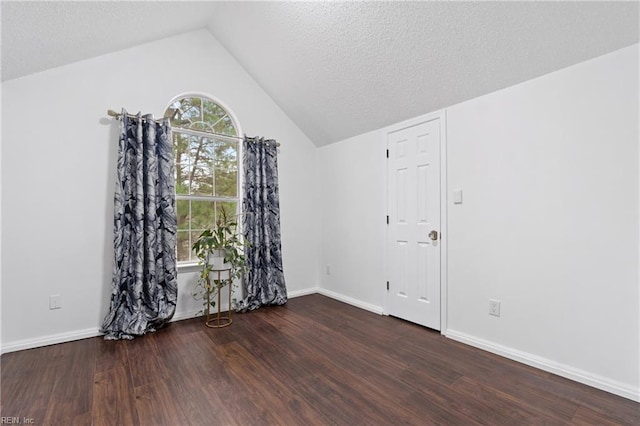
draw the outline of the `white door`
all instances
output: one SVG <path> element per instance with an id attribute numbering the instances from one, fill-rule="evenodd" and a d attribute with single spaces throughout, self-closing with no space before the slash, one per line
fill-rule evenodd
<path id="1" fill-rule="evenodd" d="M 387 134 L 388 160 L 388 254 L 389 276 L 387 306 L 389 314 L 440 331 L 440 259 L 441 255 L 440 214 L 440 149 L 441 145 L 440 118 L 428 121 Z"/>

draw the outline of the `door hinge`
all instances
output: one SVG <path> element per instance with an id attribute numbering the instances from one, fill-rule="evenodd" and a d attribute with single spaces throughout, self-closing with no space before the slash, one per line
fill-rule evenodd
<path id="1" fill-rule="evenodd" d="M 386 158 L 389 158 L 389 151 L 387 148 L 386 153 Z"/>
<path id="2" fill-rule="evenodd" d="M 386 282 L 386 288 L 388 292 L 389 289 L 389 281 Z"/>

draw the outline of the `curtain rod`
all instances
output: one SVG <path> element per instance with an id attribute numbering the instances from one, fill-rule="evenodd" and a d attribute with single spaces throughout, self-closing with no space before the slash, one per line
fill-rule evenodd
<path id="1" fill-rule="evenodd" d="M 211 135 L 224 137 L 229 138 L 240 140 L 243 140 L 244 138 L 236 136 L 227 135 L 215 133 L 207 132 L 203 132 L 201 133 L 206 133 L 207 135 Z M 110 109 L 107 112 L 108 115 L 113 117 L 119 120 L 121 118 L 122 114 Z M 136 115 L 127 113 L 127 116 L 131 118 L 135 118 L 138 116 Z M 280 143 L 276 142 L 276 147 L 280 147 Z M 159 120 L 154 120 L 157 121 Z"/>
<path id="2" fill-rule="evenodd" d="M 113 117 L 119 120 L 121 118 L 122 114 L 110 109 L 107 112 L 108 115 Z M 138 115 L 134 114 L 127 113 L 127 116 L 131 118 L 137 118 L 137 116 Z M 160 120 L 153 120 L 157 122 L 162 121 Z M 143 119 L 145 119 L 144 116 Z"/>

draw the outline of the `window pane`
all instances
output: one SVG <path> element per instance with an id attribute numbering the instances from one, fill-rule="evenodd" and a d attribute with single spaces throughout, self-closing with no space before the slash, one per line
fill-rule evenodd
<path id="1" fill-rule="evenodd" d="M 203 105 L 203 115 L 204 119 L 211 127 L 210 131 L 215 133 L 235 136 L 237 133 L 232 121 L 225 110 L 215 103 L 210 101 L 204 100 Z"/>
<path id="2" fill-rule="evenodd" d="M 214 152 L 213 141 L 207 138 L 197 137 L 190 137 L 190 155 L 191 173 L 190 178 L 191 194 L 196 195 L 213 196 L 214 174 L 213 167 Z"/>
<path id="3" fill-rule="evenodd" d="M 216 220 L 226 216 L 227 219 L 236 223 L 238 223 L 237 210 L 237 202 L 216 202 Z"/>
<path id="4" fill-rule="evenodd" d="M 174 132 L 173 137 L 174 155 L 176 166 L 174 171 L 176 184 L 176 194 L 181 195 L 185 195 L 189 193 L 189 177 L 190 173 L 189 158 L 189 141 L 187 136 Z"/>
<path id="5" fill-rule="evenodd" d="M 178 227 L 177 238 L 177 262 L 196 261 L 197 257 L 192 252 L 191 248 L 193 244 L 204 230 L 213 226 L 215 218 L 216 207 L 216 203 L 212 201 L 188 200 L 177 200 Z"/>
<path id="6" fill-rule="evenodd" d="M 238 176 L 237 178 L 238 164 L 237 150 L 238 142 L 216 141 L 215 172 L 215 195 L 221 197 L 237 197 Z"/>
<path id="7" fill-rule="evenodd" d="M 190 260 L 191 246 L 189 239 L 190 232 L 186 231 L 177 231 L 177 262 L 184 262 Z"/>
<path id="8" fill-rule="evenodd" d="M 173 103 L 164 114 L 170 117 L 171 126 L 176 129 L 183 128 L 201 131 L 211 133 L 217 133 L 226 135 L 237 136 L 237 131 L 233 122 L 225 110 L 213 101 L 208 100 L 195 97 L 187 97 L 179 100 Z"/>
<path id="9" fill-rule="evenodd" d="M 176 211 L 177 217 L 177 230 L 188 230 L 190 225 L 189 216 L 189 201 L 185 200 L 177 200 L 176 203 L 177 213 Z"/>
<path id="10" fill-rule="evenodd" d="M 191 234 L 192 244 L 199 238 L 202 232 L 203 231 L 199 230 L 197 231 L 192 231 Z M 191 257 L 193 261 L 197 261 L 199 260 L 196 254 L 192 251 L 191 252 Z"/>
<path id="11" fill-rule="evenodd" d="M 236 197 L 237 193 L 237 171 L 233 170 L 223 171 L 225 170 L 216 169 L 216 195 L 222 197 Z"/>
<path id="12" fill-rule="evenodd" d="M 214 102 L 208 100 L 204 100 L 203 105 L 203 116 L 204 120 L 212 124 L 213 125 L 223 117 L 227 115 L 225 111 L 218 105 Z"/>
<path id="13" fill-rule="evenodd" d="M 177 162 L 181 162 L 188 163 L 188 159 L 189 151 L 188 153 L 189 143 L 189 136 L 185 135 L 178 132 L 173 132 L 173 138 L 174 160 Z"/>
<path id="14" fill-rule="evenodd" d="M 184 98 L 177 101 L 170 107 L 173 111 L 170 121 L 172 127 L 184 127 L 188 128 L 195 122 L 202 121 L 201 106 L 201 100 L 198 98 Z"/>
<path id="15" fill-rule="evenodd" d="M 231 120 L 229 116 L 225 115 L 214 127 L 214 132 L 220 134 L 236 136 L 237 134 L 236 129 Z"/>
<path id="16" fill-rule="evenodd" d="M 215 217 L 215 202 L 211 201 L 203 201 L 191 200 L 191 229 L 195 231 L 196 230 L 202 232 L 202 230 L 212 227 L 214 225 Z"/>

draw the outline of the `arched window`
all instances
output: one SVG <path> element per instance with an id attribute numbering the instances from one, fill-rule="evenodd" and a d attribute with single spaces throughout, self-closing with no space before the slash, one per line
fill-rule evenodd
<path id="1" fill-rule="evenodd" d="M 206 97 L 189 95 L 177 98 L 170 104 L 165 113 L 165 117 L 170 117 L 172 129 L 175 160 L 177 219 L 177 259 L 179 263 L 194 263 L 197 259 L 191 249 L 192 244 L 205 229 L 212 226 L 223 208 L 227 216 L 239 214 L 239 183 L 238 179 L 239 163 L 239 149 L 238 126 L 231 114 L 217 102 Z"/>

